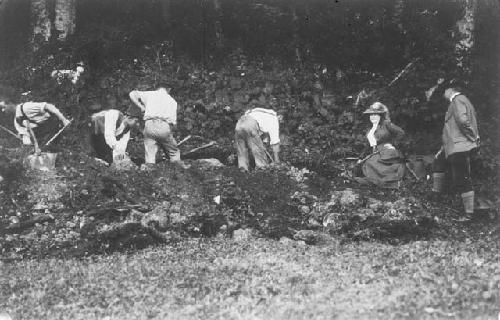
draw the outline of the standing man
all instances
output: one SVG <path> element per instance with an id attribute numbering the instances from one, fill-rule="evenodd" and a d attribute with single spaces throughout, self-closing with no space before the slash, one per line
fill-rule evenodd
<path id="1" fill-rule="evenodd" d="M 131 101 L 144 112 L 144 128 L 145 164 L 156 164 L 156 155 L 160 146 L 164 152 L 168 154 L 171 162 L 176 163 L 185 169 L 189 167 L 180 159 L 180 152 L 172 133 L 171 126 L 176 125 L 177 119 L 177 103 L 170 95 L 165 87 L 160 87 L 154 91 L 143 91 L 135 90 L 129 93 Z"/>
<path id="2" fill-rule="evenodd" d="M 96 113 L 91 116 L 90 127 L 90 142 L 92 153 L 98 158 L 110 163 L 125 159 L 127 145 L 130 138 L 130 130 L 133 128 L 139 128 L 139 121 L 141 114 L 139 109 L 134 107 L 129 109 L 124 113 L 115 109 L 104 110 Z"/>
<path id="3" fill-rule="evenodd" d="M 461 94 L 457 87 L 448 87 L 444 93 L 444 98 L 450 102 L 448 109 L 445 116 L 445 121 L 442 136 L 442 146 L 435 158 L 433 172 L 433 186 L 432 190 L 440 193 L 443 189 L 445 170 L 446 163 L 451 167 L 452 180 L 461 196 L 464 208 L 465 216 L 465 220 L 470 219 L 474 211 L 474 193 L 471 180 L 470 159 L 471 152 L 479 147 L 480 141 L 475 109 L 471 103 L 465 95 Z"/>
<path id="4" fill-rule="evenodd" d="M 267 153 L 261 136 L 264 135 L 266 140 L 268 139 L 273 151 L 273 159 L 275 163 L 279 163 L 280 140 L 279 133 L 279 124 L 280 118 L 274 110 L 263 108 L 254 108 L 246 112 L 238 121 L 235 130 L 235 142 L 237 150 L 238 162 L 238 167 L 243 171 L 249 171 L 249 150 L 255 161 L 255 168 L 261 168 L 268 165 Z"/>
<path id="5" fill-rule="evenodd" d="M 36 129 L 45 122 L 54 114 L 62 123 L 64 127 L 70 122 L 54 105 L 46 102 L 27 102 L 16 105 L 2 103 L 0 106 L 4 112 L 15 112 L 14 121 L 14 126 L 21 137 L 24 145 L 31 145 L 32 143 L 29 132 L 28 126 L 32 129 Z"/>

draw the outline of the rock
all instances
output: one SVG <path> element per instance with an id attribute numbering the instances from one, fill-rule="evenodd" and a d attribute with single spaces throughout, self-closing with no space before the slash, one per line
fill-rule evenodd
<path id="1" fill-rule="evenodd" d="M 375 216 L 375 212 L 371 209 L 367 208 L 362 208 L 356 211 L 356 215 L 360 217 L 362 221 L 365 221 L 368 217 L 372 217 Z"/>
<path id="2" fill-rule="evenodd" d="M 279 241 L 281 243 L 285 245 L 291 245 L 295 244 L 295 241 L 287 237 L 281 237 Z"/>
<path id="3" fill-rule="evenodd" d="M 301 205 L 299 208 L 300 212 L 305 215 L 309 214 L 311 211 L 310 207 L 306 205 Z"/>
<path id="4" fill-rule="evenodd" d="M 198 163 L 200 167 L 208 169 L 209 168 L 215 168 L 224 167 L 224 163 L 223 165 L 218 159 L 213 158 L 210 158 L 206 159 L 200 159 L 196 160 L 196 163 Z"/>
<path id="5" fill-rule="evenodd" d="M 308 221 L 307 223 L 309 227 L 313 228 L 317 228 L 322 226 L 320 222 L 318 222 L 315 218 L 311 217 Z"/>
<path id="6" fill-rule="evenodd" d="M 342 208 L 360 206 L 362 202 L 362 199 L 360 195 L 352 189 L 351 188 L 347 188 L 347 189 L 339 191 L 335 191 L 332 193 L 331 200 L 334 201 L 339 204 Z"/>
<path id="7" fill-rule="evenodd" d="M 386 208 L 386 207 L 383 201 L 378 200 L 374 198 L 368 198 L 367 201 L 366 207 L 374 211 L 375 212 L 383 212 Z"/>
<path id="8" fill-rule="evenodd" d="M 233 239 L 236 241 L 244 241 L 249 240 L 253 238 L 255 238 L 255 230 L 251 229 L 252 228 L 249 228 L 245 229 L 238 229 L 233 232 Z"/>
<path id="9" fill-rule="evenodd" d="M 166 230 L 171 222 L 171 215 L 169 214 L 169 210 L 171 205 L 169 201 L 164 201 L 159 205 L 155 207 L 151 212 L 144 213 L 141 219 L 141 224 L 145 226 L 149 226 L 154 225 L 157 229 L 162 230 Z"/>
<path id="10" fill-rule="evenodd" d="M 173 212 L 171 212 L 169 216 L 171 224 L 174 225 L 180 225 L 185 224 L 188 220 L 188 218 L 179 212 L 175 211 Z"/>
<path id="11" fill-rule="evenodd" d="M 119 171 L 127 170 L 136 169 L 137 167 L 128 156 L 125 156 L 124 158 L 120 160 L 114 159 L 113 163 L 111 165 L 111 169 L 113 169 Z"/>
<path id="12" fill-rule="evenodd" d="M 301 231 L 297 231 L 294 235 L 293 238 L 298 241 L 303 241 L 307 244 L 314 244 L 316 243 L 318 239 L 318 235 L 317 232 L 310 230 L 299 230 Z"/>
<path id="13" fill-rule="evenodd" d="M 336 229 L 338 226 L 338 222 L 339 214 L 337 213 L 330 213 L 326 215 L 325 216 L 323 219 L 323 226 L 330 229 Z"/>

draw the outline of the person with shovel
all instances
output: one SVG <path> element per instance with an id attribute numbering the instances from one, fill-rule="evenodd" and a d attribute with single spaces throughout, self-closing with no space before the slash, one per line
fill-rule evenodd
<path id="1" fill-rule="evenodd" d="M 175 126 L 177 122 L 177 103 L 164 86 L 162 86 L 157 89 L 152 91 L 148 91 L 134 90 L 130 92 L 129 96 L 133 103 L 144 113 L 143 117 L 144 121 L 144 131 L 143 131 L 145 151 L 145 165 L 156 164 L 156 156 L 159 148 L 162 148 L 165 153 L 169 156 L 171 162 L 179 165 L 186 170 L 189 166 L 182 161 L 177 143 L 172 133 L 172 126 Z"/>
<path id="2" fill-rule="evenodd" d="M 269 163 L 268 157 L 270 158 L 263 141 L 262 136 L 265 136 L 265 140 L 269 139 L 269 143 L 273 151 L 273 158 L 269 160 L 273 160 L 276 165 L 280 162 L 279 156 L 280 146 L 279 125 L 281 118 L 274 110 L 265 108 L 254 108 L 246 112 L 238 121 L 235 130 L 235 145 L 237 150 L 238 166 L 242 171 L 248 171 L 250 162 L 250 154 L 253 156 L 256 168 L 261 168 L 266 167 Z"/>
<path id="3" fill-rule="evenodd" d="M 404 134 L 404 130 L 391 122 L 388 108 L 383 104 L 379 102 L 375 102 L 366 110 L 363 113 L 368 115 L 372 125 L 367 134 L 367 139 L 369 143 L 367 150 L 371 150 L 371 153 L 365 150 L 364 154 L 370 153 L 358 161 L 354 171 L 356 180 L 361 183 L 369 182 L 381 187 L 394 189 L 399 188 L 400 182 L 404 176 L 405 172 L 405 166 L 401 153 L 394 147 L 394 143 L 400 140 Z"/>
<path id="4" fill-rule="evenodd" d="M 433 184 L 432 191 L 436 193 L 442 192 L 444 188 L 445 172 L 446 166 L 450 167 L 452 180 L 461 196 L 465 215 L 461 220 L 470 220 L 474 211 L 474 201 L 475 195 L 472 184 L 471 179 L 470 158 L 472 153 L 480 147 L 480 138 L 479 134 L 475 108 L 466 96 L 462 94 L 460 88 L 451 82 L 446 83 L 447 87 L 444 92 L 443 97 L 450 102 L 445 116 L 444 125 L 442 133 L 442 146 L 435 156 L 433 167 Z"/>
<path id="5" fill-rule="evenodd" d="M 26 102 L 17 105 L 2 103 L 0 106 L 4 112 L 14 113 L 14 126 L 21 138 L 24 145 L 32 145 L 29 130 L 37 128 L 49 119 L 53 115 L 57 117 L 62 123 L 65 128 L 70 122 L 60 111 L 55 105 L 45 102 Z"/>
<path id="6" fill-rule="evenodd" d="M 126 150 L 130 136 L 130 130 L 139 128 L 141 114 L 140 110 L 134 107 L 130 107 L 127 111 L 123 113 L 119 110 L 113 109 L 104 110 L 93 114 L 90 120 L 90 139 L 91 153 L 96 157 L 105 161 L 110 164 L 114 162 L 125 160 L 126 155 Z"/>

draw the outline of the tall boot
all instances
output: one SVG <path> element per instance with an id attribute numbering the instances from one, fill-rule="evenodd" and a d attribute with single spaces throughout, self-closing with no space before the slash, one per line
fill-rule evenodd
<path id="1" fill-rule="evenodd" d="M 468 191 L 470 192 L 462 193 L 461 196 L 464 207 L 464 211 L 466 215 L 470 216 L 473 214 L 474 210 L 474 191 Z"/>
<path id="2" fill-rule="evenodd" d="M 442 192 L 444 188 L 445 173 L 443 172 L 436 172 L 434 173 L 433 174 L 433 182 L 432 191 L 438 193 Z"/>

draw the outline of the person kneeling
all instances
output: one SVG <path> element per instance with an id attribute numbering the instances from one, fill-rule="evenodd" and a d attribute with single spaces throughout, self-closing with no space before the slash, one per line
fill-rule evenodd
<path id="1" fill-rule="evenodd" d="M 404 133 L 402 129 L 391 122 L 388 109 L 384 104 L 377 102 L 369 107 L 364 113 L 369 115 L 370 122 L 372 123 L 372 128 L 367 132 L 367 137 L 372 153 L 359 160 L 355 170 L 356 180 L 362 183 L 369 182 L 381 187 L 388 188 L 399 188 L 400 182 L 403 178 L 405 173 L 405 165 L 401 153 L 394 147 L 393 143 L 400 140 Z"/>
<path id="2" fill-rule="evenodd" d="M 127 145 L 130 138 L 130 130 L 133 128 L 139 128 L 139 120 L 141 116 L 141 112 L 136 108 L 130 108 L 124 113 L 115 109 L 104 110 L 94 114 L 91 117 L 90 125 L 91 129 L 90 140 L 91 149 L 94 156 L 105 161 L 110 164 L 114 162 L 123 160 L 125 158 Z"/>

